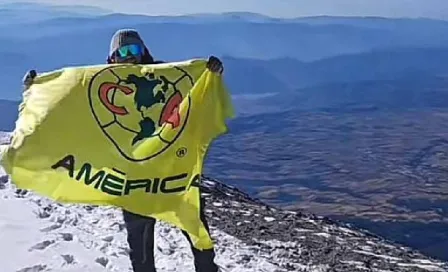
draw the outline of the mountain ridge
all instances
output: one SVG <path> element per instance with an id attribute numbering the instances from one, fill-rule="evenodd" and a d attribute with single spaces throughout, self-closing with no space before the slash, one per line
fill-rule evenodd
<path id="1" fill-rule="evenodd" d="M 69 14 L 89 15 L 100 16 L 106 13 L 112 13 L 112 11 L 108 9 L 102 8 L 96 6 L 75 4 L 73 5 L 60 5 L 44 3 L 29 2 L 23 1 L 19 1 L 12 3 L 0 3 L 0 10 L 7 10 L 19 12 L 30 11 L 46 12 L 47 11 L 61 11 L 70 12 Z M 63 13 L 58 17 L 64 17 L 67 13 Z"/>
<path id="2" fill-rule="evenodd" d="M 210 40 L 220 41 L 213 45 L 217 54 L 228 54 L 238 57 L 250 56 L 263 59 L 290 56 L 304 60 L 314 60 L 346 53 L 364 52 L 376 48 L 386 48 L 392 46 L 427 46 L 448 45 L 448 25 L 446 21 L 421 19 L 397 19 L 383 18 L 380 24 L 375 20 L 359 17 L 348 18 L 342 17 L 312 17 L 298 20 L 280 19 L 273 21 L 262 20 L 266 17 L 250 13 L 240 13 L 236 12 L 219 15 L 207 15 L 157 16 L 135 15 L 119 13 L 108 13 L 104 15 L 81 18 L 65 18 L 62 14 L 41 22 L 39 26 L 33 23 L 21 22 L 17 25 L 8 20 L 4 20 L 0 38 L 4 35 L 10 39 L 25 39 L 32 42 L 35 38 L 56 36 L 49 43 L 57 43 L 62 40 L 70 40 L 70 32 L 74 35 L 76 31 L 88 32 L 91 39 L 97 35 L 110 35 L 116 29 L 122 27 L 138 27 L 151 42 L 157 44 L 151 38 L 156 30 L 165 46 L 174 43 L 166 33 L 182 37 L 182 33 L 188 36 L 191 44 L 184 44 L 190 48 L 198 45 L 191 40 L 196 37 L 194 33 L 200 31 L 208 34 Z M 219 28 L 219 36 L 207 29 L 214 26 Z M 254 53 L 244 49 L 249 44 Z M 226 44 L 224 52 L 220 52 L 222 44 Z M 164 48 L 158 49 L 159 45 L 155 45 L 155 52 Z M 176 50 L 167 56 L 176 55 Z M 291 35 L 291 33 L 300 33 L 300 35 Z M 177 50 L 184 50 L 177 45 Z M 90 47 L 95 48 L 94 42 Z M 163 24 L 170 24 L 170 27 Z"/>
<path id="3" fill-rule="evenodd" d="M 134 16 L 163 17 L 169 18 L 176 17 L 199 17 L 203 18 L 218 17 L 230 17 L 234 19 L 253 20 L 287 21 L 320 21 L 337 20 L 341 21 L 364 20 L 370 20 L 376 22 L 386 20 L 404 21 L 407 20 L 422 20 L 438 22 L 447 22 L 447 20 L 423 17 L 404 17 L 406 16 L 398 17 L 376 16 L 368 15 L 364 16 L 354 15 L 317 15 L 288 17 L 280 17 L 272 16 L 261 13 L 245 11 L 230 11 L 226 12 L 202 13 L 191 13 L 175 15 L 152 15 L 137 13 L 128 13 L 129 15 Z M 0 4 L 0 8 L 7 8 L 19 10 L 28 9 L 72 9 L 84 11 L 90 11 L 97 12 L 96 15 L 103 13 L 114 14 L 126 14 L 97 6 L 76 4 L 64 5 L 31 2 L 21 1 L 22 2 Z"/>
<path id="4" fill-rule="evenodd" d="M 292 58 L 285 57 L 267 60 L 234 57 L 227 55 L 221 57 L 226 69 L 225 80 L 232 94 L 262 94 L 275 92 L 280 93 L 296 92 L 304 88 L 315 88 L 326 85 L 345 83 L 352 84 L 359 82 L 373 80 L 379 81 L 390 80 L 399 80 L 408 78 L 419 77 L 429 82 L 433 76 L 442 76 L 448 74 L 448 64 L 444 61 L 448 56 L 448 47 L 436 47 L 432 48 L 396 48 L 377 50 L 356 54 L 350 54 L 309 62 L 305 62 Z M 29 69 L 35 69 L 42 72 L 61 68 L 58 64 L 61 58 L 46 62 L 28 51 L 29 56 L 22 53 L 0 53 L 5 64 L 0 69 L 0 77 L 6 90 L 1 98 L 12 99 L 12 90 L 17 90 L 15 96 L 18 100 L 21 80 L 25 72 Z M 67 66 L 90 65 L 98 64 L 106 53 L 99 50 L 94 59 L 89 60 L 87 56 L 77 61 L 75 57 L 66 56 L 71 59 L 65 62 L 72 63 Z"/>

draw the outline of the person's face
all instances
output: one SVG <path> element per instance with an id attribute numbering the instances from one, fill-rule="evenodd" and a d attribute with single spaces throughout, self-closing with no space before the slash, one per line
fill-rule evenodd
<path id="1" fill-rule="evenodd" d="M 119 48 L 114 54 L 112 58 L 113 62 L 116 63 L 125 63 L 138 64 L 142 62 L 142 59 L 144 51 L 142 45 L 132 44 L 130 45 L 126 45 Z"/>

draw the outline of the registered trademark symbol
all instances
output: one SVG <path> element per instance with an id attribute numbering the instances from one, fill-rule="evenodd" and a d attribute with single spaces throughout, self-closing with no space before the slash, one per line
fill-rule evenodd
<path id="1" fill-rule="evenodd" d="M 187 152 L 187 150 L 184 146 L 183 148 L 178 149 L 176 153 L 177 156 L 180 157 L 180 158 L 185 156 Z"/>

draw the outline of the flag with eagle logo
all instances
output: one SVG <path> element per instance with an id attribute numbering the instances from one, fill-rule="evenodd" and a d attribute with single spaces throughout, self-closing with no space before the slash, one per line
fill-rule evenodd
<path id="1" fill-rule="evenodd" d="M 2 158 L 1 163 L 15 184 L 20 188 L 27 189 L 61 202 L 100 205 L 113 205 L 138 214 L 147 215 L 172 224 L 188 232 L 195 246 L 200 249 L 212 248 L 213 243 L 200 219 L 199 212 L 200 198 L 198 186 L 200 182 L 204 157 L 212 141 L 219 136 L 227 132 L 226 120 L 234 115 L 230 96 L 220 75 L 214 74 L 207 69 L 205 60 L 195 59 L 182 62 L 146 65 L 120 64 L 70 67 L 39 75 L 31 86 L 24 94 L 12 139 Z"/>

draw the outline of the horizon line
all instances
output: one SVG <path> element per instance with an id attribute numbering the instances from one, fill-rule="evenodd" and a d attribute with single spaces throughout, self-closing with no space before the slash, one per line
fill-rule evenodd
<path id="1" fill-rule="evenodd" d="M 448 19 L 419 16 L 405 16 L 395 17 L 379 15 L 337 15 L 321 14 L 302 16 L 291 16 L 279 17 L 257 12 L 247 11 L 242 10 L 238 11 L 210 12 L 187 13 L 181 14 L 161 14 L 157 15 L 153 14 L 134 12 L 120 12 L 101 7 L 100 6 L 80 4 L 67 4 L 45 3 L 41 3 L 23 1 L 19 2 L 7 3 L 0 4 L 0 8 L 3 6 L 13 6 L 28 5 L 54 7 L 72 7 L 95 8 L 104 12 L 96 15 L 91 14 L 88 16 L 94 16 L 101 17 L 115 15 L 128 15 L 133 16 L 156 17 L 169 17 L 173 18 L 178 17 L 211 16 L 240 15 L 250 15 L 262 17 L 266 19 L 281 21 L 288 21 L 306 19 L 326 18 L 367 19 L 405 20 L 427 20 L 448 22 Z"/>

